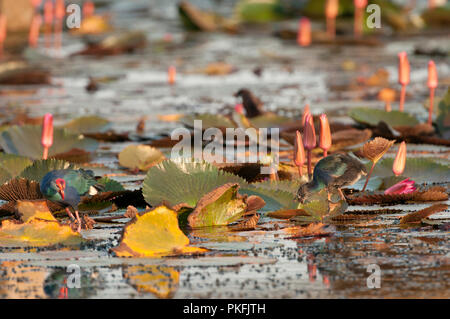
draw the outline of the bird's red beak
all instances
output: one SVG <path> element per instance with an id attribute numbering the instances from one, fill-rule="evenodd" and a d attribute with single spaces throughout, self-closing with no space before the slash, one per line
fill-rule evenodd
<path id="1" fill-rule="evenodd" d="M 63 201 L 65 198 L 64 192 L 65 188 L 65 180 L 60 178 L 55 180 L 56 186 L 58 187 L 58 191 Z"/>

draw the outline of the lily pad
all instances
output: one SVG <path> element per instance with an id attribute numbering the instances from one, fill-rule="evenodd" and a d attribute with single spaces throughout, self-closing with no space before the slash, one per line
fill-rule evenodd
<path id="1" fill-rule="evenodd" d="M 431 158 L 407 158 L 406 162 L 405 169 L 402 175 L 411 179 L 418 183 L 447 182 L 450 180 L 450 164 L 441 164 Z M 392 167 L 394 158 L 387 158 L 380 161 L 374 168 L 373 175 L 382 178 L 393 176 Z"/>
<path id="2" fill-rule="evenodd" d="M 190 128 L 194 128 L 194 120 L 200 120 L 202 124 L 202 129 L 215 128 L 232 128 L 237 127 L 229 118 L 219 114 L 211 114 L 205 113 L 203 114 L 191 115 L 187 115 L 181 118 L 180 121 L 181 123 Z"/>
<path id="3" fill-rule="evenodd" d="M 397 126 L 413 126 L 419 123 L 417 119 L 411 115 L 407 113 L 398 111 L 393 111 L 389 112 L 382 110 L 370 108 L 354 108 L 349 111 L 349 116 L 357 122 L 360 123 L 372 126 L 376 126 L 379 122 L 384 122 L 390 126 L 395 128 Z"/>
<path id="4" fill-rule="evenodd" d="M 440 135 L 447 139 L 450 139 L 450 89 L 449 89 L 444 97 L 440 102 L 438 108 L 438 115 L 436 121 L 437 127 L 439 131 Z"/>
<path id="5" fill-rule="evenodd" d="M 10 154 L 0 153 L 0 183 L 2 184 L 11 179 L 17 176 L 28 166 L 32 164 L 31 160 L 25 157 Z"/>
<path id="6" fill-rule="evenodd" d="M 206 250 L 195 247 L 188 247 L 189 243 L 188 237 L 179 229 L 177 213 L 163 206 L 160 206 L 142 215 L 138 214 L 130 223 L 125 226 L 123 234 L 121 238 L 119 246 L 112 249 L 118 257 L 161 257 L 176 254 L 204 252 Z"/>
<path id="7" fill-rule="evenodd" d="M 194 210 L 188 217 L 189 224 L 191 228 L 210 226 L 224 226 L 236 221 L 242 217 L 247 207 L 245 200 L 240 196 L 238 196 L 238 192 L 239 184 L 230 183 L 221 186 L 208 193 L 199 200 Z"/>
<path id="8" fill-rule="evenodd" d="M 40 182 L 45 175 L 49 172 L 54 170 L 67 169 L 75 169 L 76 167 L 75 165 L 70 163 L 66 161 L 54 159 L 49 159 L 45 160 L 40 160 L 36 161 L 31 165 L 27 167 L 21 172 L 20 176 L 29 180 L 32 180 Z"/>
<path id="9" fill-rule="evenodd" d="M 273 128 L 287 126 L 290 124 L 294 124 L 295 121 L 292 120 L 292 118 L 271 113 L 268 113 L 254 117 L 250 119 L 249 120 L 252 125 L 257 128 Z"/>
<path id="10" fill-rule="evenodd" d="M 164 202 L 172 207 L 178 204 L 183 203 L 190 207 L 195 207 L 200 198 L 214 189 L 227 183 L 238 183 L 245 186 L 246 181 L 238 176 L 220 170 L 211 164 L 205 162 L 177 161 L 165 160 L 159 164 L 150 168 L 143 183 L 143 194 L 146 202 L 154 206 Z"/>
<path id="11" fill-rule="evenodd" d="M 262 23 L 274 21 L 278 21 L 286 18 L 287 16 L 283 11 L 283 7 L 279 0 L 241 0 L 236 7 L 236 11 L 241 21 L 253 23 Z"/>
<path id="12" fill-rule="evenodd" d="M 5 130 L 0 133 L 0 145 L 6 153 L 14 154 L 29 157 L 34 159 L 38 159 L 42 158 L 43 148 L 40 141 L 42 126 L 32 125 L 25 125 L 23 126 L 13 126 Z M 49 157 L 59 154 L 64 153 L 76 148 L 85 150 L 91 152 L 96 150 L 98 146 L 98 142 L 92 139 L 86 138 L 82 135 L 73 133 L 63 128 L 54 128 L 54 141 L 52 146 L 49 150 Z"/>
<path id="13" fill-rule="evenodd" d="M 97 183 L 103 185 L 104 187 L 104 191 L 107 192 L 117 192 L 124 191 L 125 189 L 120 183 L 116 181 L 106 177 L 100 178 L 102 179 L 97 180 Z"/>
<path id="14" fill-rule="evenodd" d="M 142 171 L 147 171 L 150 167 L 155 165 L 159 163 L 165 159 L 164 154 L 156 148 L 146 145 L 129 145 L 119 153 L 119 162 L 121 166 L 132 169 L 138 169 Z"/>
<path id="15" fill-rule="evenodd" d="M 81 134 L 94 133 L 104 132 L 109 129 L 110 125 L 109 121 L 103 118 L 96 116 L 86 116 L 80 117 L 75 119 L 64 125 L 64 129 L 65 128 L 72 132 Z"/>

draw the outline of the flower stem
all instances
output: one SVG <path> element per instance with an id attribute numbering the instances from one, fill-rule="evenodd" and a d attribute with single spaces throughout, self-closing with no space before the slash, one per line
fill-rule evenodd
<path id="1" fill-rule="evenodd" d="M 370 178 L 376 163 L 377 162 L 373 162 L 372 166 L 368 175 L 366 181 L 362 190 L 362 192 L 364 192 L 368 184 L 368 182 Z"/>
<path id="2" fill-rule="evenodd" d="M 327 157 L 327 150 L 324 150 L 323 157 Z"/>
<path id="3" fill-rule="evenodd" d="M 406 94 L 406 85 L 402 85 L 400 100 L 400 104 L 399 109 L 402 113 L 404 109 L 405 96 Z"/>
<path id="4" fill-rule="evenodd" d="M 302 177 L 303 175 L 303 165 L 299 165 L 298 168 L 299 176 Z"/>
<path id="5" fill-rule="evenodd" d="M 312 171 L 311 162 L 312 153 L 312 150 L 308 150 L 307 153 L 308 170 L 308 175 L 311 180 Z"/>
<path id="6" fill-rule="evenodd" d="M 431 125 L 432 125 L 432 121 L 433 107 L 433 103 L 435 90 L 434 88 L 430 88 L 430 102 L 429 109 L 428 124 Z"/>
<path id="7" fill-rule="evenodd" d="M 44 147 L 43 154 L 42 158 L 45 159 L 47 159 L 48 155 L 48 148 L 46 147 Z"/>

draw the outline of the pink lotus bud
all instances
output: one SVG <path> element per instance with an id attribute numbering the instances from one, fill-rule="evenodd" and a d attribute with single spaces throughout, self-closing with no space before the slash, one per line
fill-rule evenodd
<path id="1" fill-rule="evenodd" d="M 308 150 L 313 150 L 316 146 L 316 137 L 314 125 L 313 120 L 313 118 L 311 114 L 306 115 L 303 140 L 304 147 Z"/>
<path id="2" fill-rule="evenodd" d="M 319 146 L 324 152 L 324 156 L 327 156 L 327 151 L 331 148 L 332 142 L 332 140 L 330 128 L 328 120 L 326 114 L 322 114 L 320 117 L 320 131 Z"/>
<path id="3" fill-rule="evenodd" d="M 404 171 L 406 162 L 406 143 L 403 141 L 400 145 L 393 163 L 393 167 L 392 169 L 395 175 L 397 176 L 401 175 Z"/>
<path id="4" fill-rule="evenodd" d="M 83 5 L 83 16 L 84 18 L 89 17 L 93 15 L 94 15 L 95 10 L 95 6 L 93 2 L 91 1 L 86 1 Z"/>
<path id="5" fill-rule="evenodd" d="M 299 131 L 296 131 L 296 136 L 294 148 L 294 162 L 295 164 L 299 169 L 300 176 L 302 176 L 302 171 L 301 169 L 304 164 L 306 160 L 306 157 L 302 139 L 302 137 Z"/>
<path id="6" fill-rule="evenodd" d="M 55 7 L 55 17 L 60 20 L 63 19 L 66 13 L 65 5 L 64 0 L 56 0 Z"/>
<path id="7" fill-rule="evenodd" d="M 354 6 L 357 8 L 365 8 L 367 6 L 368 2 L 367 0 L 354 0 Z"/>
<path id="8" fill-rule="evenodd" d="M 51 147 L 53 143 L 53 118 L 52 114 L 48 113 L 44 116 L 42 131 L 41 143 L 43 147 Z"/>
<path id="9" fill-rule="evenodd" d="M 243 104 L 239 103 L 235 105 L 235 111 L 240 114 L 244 114 Z"/>
<path id="10" fill-rule="evenodd" d="M 304 17 L 300 19 L 299 24 L 297 39 L 297 43 L 301 46 L 309 46 L 311 42 L 311 28 L 310 21 L 308 18 Z"/>
<path id="11" fill-rule="evenodd" d="M 7 33 L 7 20 L 6 15 L 2 14 L 0 14 L 0 43 L 2 43 L 5 41 Z"/>
<path id="12" fill-rule="evenodd" d="M 327 0 L 325 10 L 325 14 L 327 18 L 335 19 L 338 14 L 339 4 L 339 0 Z"/>
<path id="13" fill-rule="evenodd" d="M 37 44 L 39 37 L 39 35 L 40 27 L 42 23 L 42 19 L 40 15 L 35 15 L 33 18 L 30 28 L 29 37 L 29 44 L 31 47 L 35 47 Z"/>
<path id="14" fill-rule="evenodd" d="M 427 83 L 429 88 L 432 89 L 436 88 L 438 85 L 438 77 L 436 67 L 434 61 L 430 60 L 428 64 L 428 81 Z"/>
<path id="15" fill-rule="evenodd" d="M 416 183 L 408 178 L 396 184 L 385 190 L 384 194 L 405 194 L 410 193 L 416 191 L 417 188 L 413 185 Z"/>
<path id="16" fill-rule="evenodd" d="M 175 66 L 170 66 L 168 70 L 168 83 L 172 85 L 173 84 L 175 83 L 176 74 L 176 70 Z"/>
<path id="17" fill-rule="evenodd" d="M 35 9 L 36 8 L 41 5 L 42 0 L 31 0 L 32 5 Z"/>
<path id="18" fill-rule="evenodd" d="M 44 4 L 44 23 L 47 25 L 52 25 L 53 21 L 53 4 L 52 0 L 46 0 Z"/>
<path id="19" fill-rule="evenodd" d="M 401 85 L 405 85 L 409 84 L 410 80 L 410 66 L 406 52 L 400 52 L 398 55 L 399 59 L 399 63 L 398 72 L 399 70 L 398 76 L 398 80 Z"/>
<path id="20" fill-rule="evenodd" d="M 303 111 L 302 120 L 302 127 L 306 126 L 305 125 L 306 116 L 309 114 L 310 114 L 310 109 L 309 104 L 306 104 Z"/>

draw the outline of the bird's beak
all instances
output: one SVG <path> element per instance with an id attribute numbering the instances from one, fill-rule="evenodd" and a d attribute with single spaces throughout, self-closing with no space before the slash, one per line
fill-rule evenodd
<path id="1" fill-rule="evenodd" d="M 65 198 L 64 189 L 61 189 L 60 187 L 59 192 L 59 193 L 63 201 Z"/>

